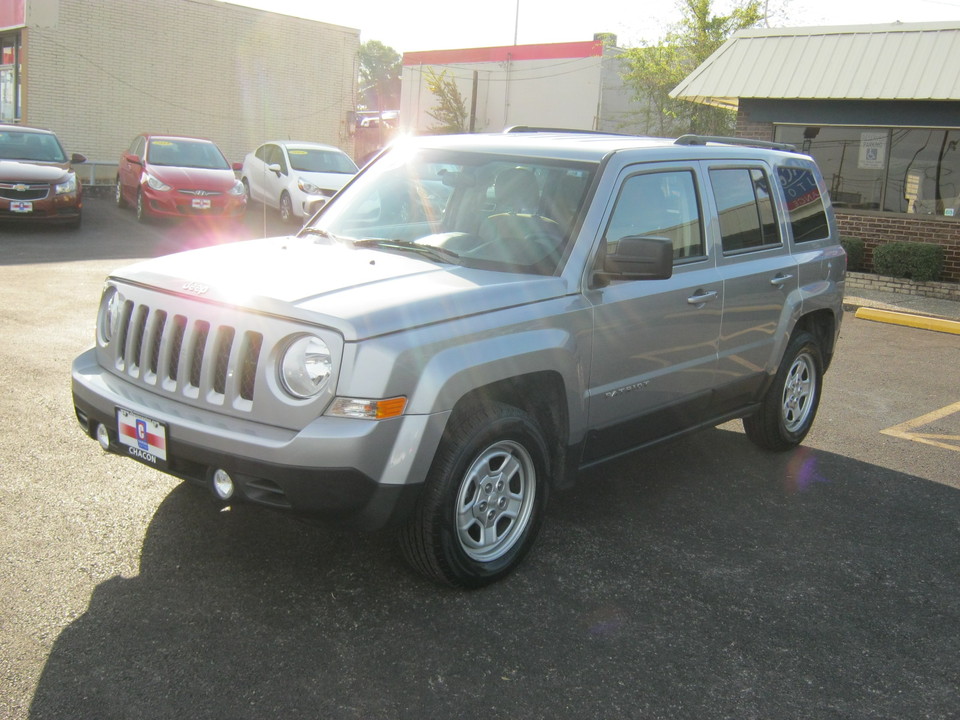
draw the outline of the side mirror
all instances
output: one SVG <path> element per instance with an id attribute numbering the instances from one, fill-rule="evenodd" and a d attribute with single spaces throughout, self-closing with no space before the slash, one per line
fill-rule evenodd
<path id="1" fill-rule="evenodd" d="M 129 153 L 125 153 L 123 157 L 127 162 L 138 165 L 142 165 L 142 161 L 141 157 L 135 154 Z"/>
<path id="2" fill-rule="evenodd" d="M 271 164 L 267 165 L 267 170 L 275 173 L 278 177 L 281 175 L 282 171 L 280 164 L 276 163 Z"/>
<path id="3" fill-rule="evenodd" d="M 601 286 L 606 284 L 611 280 L 646 280 L 667 279 L 672 276 L 673 264 L 673 245 L 670 239 L 661 237 L 639 236 L 627 236 L 617 240 L 615 252 L 603 256 L 602 269 L 595 273 L 595 278 Z"/>
<path id="4" fill-rule="evenodd" d="M 87 159 L 84 155 L 77 153 L 73 153 L 71 157 L 71 164 L 78 164 L 85 163 Z"/>
<path id="5" fill-rule="evenodd" d="M 237 172 L 242 171 L 243 165 L 241 162 L 235 162 L 231 164 L 232 169 Z"/>

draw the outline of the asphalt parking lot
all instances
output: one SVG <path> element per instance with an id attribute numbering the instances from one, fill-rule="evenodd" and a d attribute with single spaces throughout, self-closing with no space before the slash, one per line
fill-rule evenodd
<path id="1" fill-rule="evenodd" d="M 0 717 L 5 718 L 836 718 L 955 718 L 960 700 L 960 336 L 857 320 L 848 313 L 815 428 L 801 448 L 783 455 L 754 449 L 735 422 L 611 464 L 584 476 L 574 490 L 553 496 L 541 540 L 523 567 L 506 581 L 476 593 L 441 589 L 408 572 L 390 533 L 361 535 L 307 524 L 251 506 L 219 510 L 204 493 L 120 457 L 106 455 L 78 429 L 70 398 L 70 362 L 90 344 L 102 277 L 129 260 L 283 230 L 273 214 L 256 213 L 231 228 L 141 224 L 106 200 L 91 198 L 81 231 L 0 226 L 0 624 Z"/>

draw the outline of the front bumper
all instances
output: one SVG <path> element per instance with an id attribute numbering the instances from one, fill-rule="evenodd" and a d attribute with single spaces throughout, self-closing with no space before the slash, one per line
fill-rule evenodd
<path id="1" fill-rule="evenodd" d="M 235 481 L 236 499 L 369 530 L 400 524 L 412 510 L 440 438 L 447 414 L 409 416 L 378 422 L 320 416 L 298 432 L 220 415 L 149 393 L 99 368 L 92 350 L 78 357 L 73 364 L 73 399 L 78 420 L 88 436 L 95 437 L 98 425 L 103 425 L 109 433 L 110 451 L 139 459 L 118 441 L 117 407 L 165 424 L 167 463 L 152 466 L 174 476 L 210 486 L 215 469 L 225 469 Z"/>
<path id="2" fill-rule="evenodd" d="M 0 219 L 14 221 L 37 221 L 55 223 L 75 223 L 81 218 L 82 202 L 80 193 L 66 193 L 61 195 L 49 195 L 43 199 L 29 201 L 29 211 L 16 210 L 17 201 L 4 198 L 0 198 Z"/>
<path id="3" fill-rule="evenodd" d="M 167 191 L 157 191 L 145 184 L 140 186 L 143 194 L 145 210 L 149 216 L 169 218 L 198 218 L 202 217 L 233 218 L 243 217 L 246 210 L 246 196 L 236 196 L 225 193 L 200 197 L 181 192 L 175 189 Z"/>

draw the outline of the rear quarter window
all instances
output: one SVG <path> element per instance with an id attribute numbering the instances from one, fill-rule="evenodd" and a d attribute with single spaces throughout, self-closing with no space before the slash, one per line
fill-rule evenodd
<path id="1" fill-rule="evenodd" d="M 776 171 L 786 199 L 792 233 L 795 242 L 802 243 L 829 237 L 829 228 L 824 203 L 814 172 L 808 168 L 779 166 Z"/>

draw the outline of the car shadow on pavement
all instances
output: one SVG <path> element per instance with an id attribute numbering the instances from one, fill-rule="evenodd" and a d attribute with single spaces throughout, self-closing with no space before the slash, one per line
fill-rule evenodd
<path id="1" fill-rule="evenodd" d="M 252 204 L 246 216 L 241 219 L 214 219 L 156 220 L 139 224 L 131 210 L 118 208 L 112 201 L 101 197 L 86 198 L 82 226 L 77 230 L 70 230 L 61 226 L 7 222 L 0 224 L 0 266 L 109 259 L 130 260 L 151 258 L 191 249 L 255 238 L 287 235 L 299 231 L 299 225 L 282 223 L 276 213 L 256 203 Z"/>
<path id="2" fill-rule="evenodd" d="M 200 489 L 179 485 L 159 506 L 144 541 L 139 577 L 110 579 L 95 589 L 86 612 L 62 632 L 52 649 L 33 698 L 30 718 L 480 718 L 949 717 L 960 707 L 960 644 L 960 491 L 915 477 L 806 447 L 781 455 L 760 453 L 739 433 L 717 428 L 589 472 L 572 491 L 554 495 L 541 541 L 523 566 L 505 581 L 479 592 L 452 591 L 422 581 L 404 568 L 389 533 L 364 535 L 307 525 L 251 506 L 217 512 Z"/>

